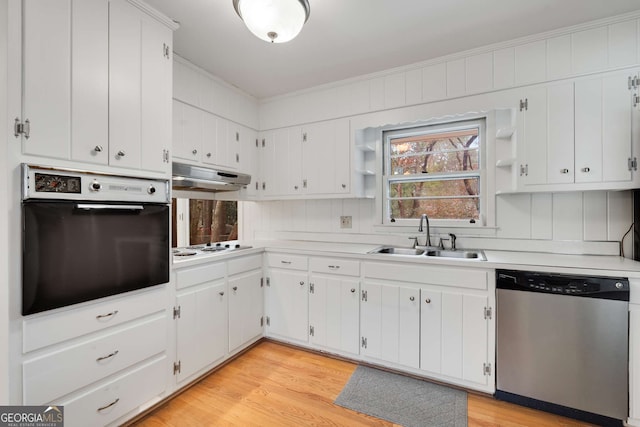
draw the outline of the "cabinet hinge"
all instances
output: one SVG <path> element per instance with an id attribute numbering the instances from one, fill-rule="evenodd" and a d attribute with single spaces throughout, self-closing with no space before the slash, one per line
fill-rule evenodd
<path id="1" fill-rule="evenodd" d="M 520 111 L 523 111 L 528 110 L 528 100 L 526 97 L 523 101 L 522 98 L 519 102 L 519 107 Z"/>
<path id="2" fill-rule="evenodd" d="M 483 366 L 483 374 L 486 376 L 491 376 L 491 364 L 489 363 L 484 363 Z"/>
<path id="3" fill-rule="evenodd" d="M 307 132 L 303 133 L 302 137 L 302 141 L 305 142 L 307 141 L 307 133 L 305 133 Z"/>
<path id="4" fill-rule="evenodd" d="M 256 148 L 259 148 L 259 141 L 256 137 L 255 144 Z"/>
<path id="5" fill-rule="evenodd" d="M 270 279 L 268 276 L 266 279 L 266 286 L 269 287 L 270 287 Z"/>
<path id="6" fill-rule="evenodd" d="M 263 182 L 262 185 L 262 190 L 266 190 L 266 182 Z"/>
<path id="7" fill-rule="evenodd" d="M 315 292 L 315 288 L 313 283 L 310 283 L 309 286 L 309 292 L 312 294 L 316 293 Z"/>
<path id="8" fill-rule="evenodd" d="M 170 160 L 169 155 L 169 150 L 163 149 L 163 162 L 165 163 L 169 163 Z"/>
<path id="9" fill-rule="evenodd" d="M 315 327 L 311 326 L 309 328 L 309 334 L 310 336 L 314 336 L 314 328 Z"/>
<path id="10" fill-rule="evenodd" d="M 524 164 L 526 165 L 520 165 L 520 176 L 528 176 L 528 164 Z"/>
<path id="11" fill-rule="evenodd" d="M 264 325 L 264 316 L 261 316 L 260 321 L 260 326 L 263 327 Z"/>
<path id="12" fill-rule="evenodd" d="M 637 94 L 633 94 L 633 106 L 634 108 L 638 106 L 640 103 L 640 96 Z"/>
<path id="13" fill-rule="evenodd" d="M 305 188 L 307 188 L 307 179 L 304 179 L 303 182 L 303 188 L 307 189 Z"/>
<path id="14" fill-rule="evenodd" d="M 362 290 L 361 293 L 362 295 L 361 300 L 365 302 L 367 301 L 367 292 L 366 290 Z"/>
<path id="15" fill-rule="evenodd" d="M 639 85 L 640 87 L 640 78 L 637 76 L 629 76 L 628 79 L 628 89 L 631 90 L 637 88 Z"/>
<path id="16" fill-rule="evenodd" d="M 174 362 L 173 367 L 173 375 L 176 375 L 181 372 L 181 361 L 177 361 L 179 362 Z"/>
<path id="17" fill-rule="evenodd" d="M 637 158 L 635 157 L 633 158 L 628 158 L 628 170 L 631 171 L 637 171 Z"/>
<path id="18" fill-rule="evenodd" d="M 270 326 L 270 318 L 268 315 L 266 318 L 266 325 L 269 326 Z"/>
<path id="19" fill-rule="evenodd" d="M 492 317 L 492 308 L 490 307 L 484 307 L 484 319 L 491 319 Z"/>
<path id="20" fill-rule="evenodd" d="M 261 142 L 263 149 L 265 146 L 265 139 L 263 138 Z"/>
<path id="21" fill-rule="evenodd" d="M 14 125 L 14 135 L 16 138 L 23 134 L 26 139 L 29 139 L 30 135 L 30 122 L 28 118 L 24 123 L 21 122 L 19 118 L 15 118 Z"/>
<path id="22" fill-rule="evenodd" d="M 173 308 L 173 319 L 175 319 L 180 318 L 181 314 L 181 306 L 178 306 Z"/>
<path id="23" fill-rule="evenodd" d="M 163 43 L 163 56 L 168 59 L 170 59 L 170 52 L 169 45 L 168 45 L 165 43 Z"/>
<path id="24" fill-rule="evenodd" d="M 264 287 L 264 278 L 262 278 L 264 277 L 260 278 L 260 287 Z"/>
<path id="25" fill-rule="evenodd" d="M 254 189 L 259 190 L 259 184 L 256 180 L 255 186 L 256 188 Z"/>
<path id="26" fill-rule="evenodd" d="M 366 348 L 367 348 L 367 339 L 366 337 L 362 337 L 361 340 L 361 347 Z"/>

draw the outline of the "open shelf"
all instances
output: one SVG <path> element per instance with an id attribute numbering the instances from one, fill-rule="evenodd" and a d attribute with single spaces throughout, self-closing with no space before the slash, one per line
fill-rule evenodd
<path id="1" fill-rule="evenodd" d="M 512 157 L 513 158 L 500 159 L 496 161 L 496 167 L 501 168 L 507 168 L 512 166 L 516 163 L 516 159 Z"/>
<path id="2" fill-rule="evenodd" d="M 515 127 L 509 126 L 508 127 L 504 127 L 497 129 L 496 134 L 496 138 L 501 139 L 510 139 L 515 131 Z"/>

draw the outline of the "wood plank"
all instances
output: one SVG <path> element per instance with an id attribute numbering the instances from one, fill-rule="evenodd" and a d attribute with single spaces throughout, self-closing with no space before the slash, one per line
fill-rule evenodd
<path id="1" fill-rule="evenodd" d="M 269 341 L 264 341 L 182 393 L 165 403 L 131 425 L 139 427 L 218 426 L 250 427 L 255 426 L 397 426 L 395 424 L 343 408 L 333 403 L 357 366 L 356 364 Z M 468 393 L 468 426 L 473 427 L 502 426 L 509 427 L 531 426 L 544 427 L 568 426 L 575 427 L 589 425 L 569 419 L 504 402 L 497 401 L 490 396 Z"/>

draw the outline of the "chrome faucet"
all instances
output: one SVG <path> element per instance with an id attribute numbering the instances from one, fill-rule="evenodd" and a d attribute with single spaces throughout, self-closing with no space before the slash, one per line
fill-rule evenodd
<path id="1" fill-rule="evenodd" d="M 427 214 L 422 214 L 420 220 L 418 231 L 421 232 L 426 231 L 426 239 L 425 246 L 431 246 L 430 235 L 430 229 L 429 220 Z M 423 220 L 426 224 L 426 230 L 423 230 Z"/>
<path id="2" fill-rule="evenodd" d="M 451 233 L 448 235 L 450 236 L 451 246 L 451 250 L 456 250 L 456 238 L 457 238 L 455 234 Z"/>

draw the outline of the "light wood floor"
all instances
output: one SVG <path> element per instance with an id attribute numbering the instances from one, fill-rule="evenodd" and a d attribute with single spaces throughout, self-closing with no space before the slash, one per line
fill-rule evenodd
<path id="1" fill-rule="evenodd" d="M 134 424 L 138 427 L 189 426 L 394 426 L 394 424 L 358 413 L 332 404 L 358 365 L 271 342 L 265 341 L 171 400 Z M 468 426 L 473 427 L 496 426 L 533 426 L 540 427 L 563 426 L 584 426 L 588 425 L 568 419 L 469 393 L 468 398 Z"/>

